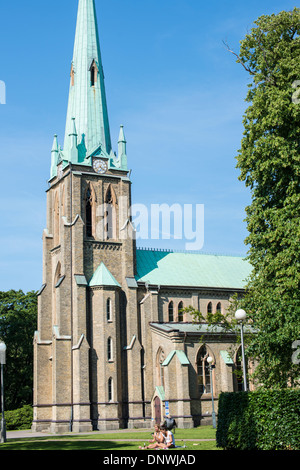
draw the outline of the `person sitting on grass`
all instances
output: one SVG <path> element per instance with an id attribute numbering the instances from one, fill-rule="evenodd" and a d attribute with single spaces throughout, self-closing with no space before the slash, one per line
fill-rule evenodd
<path id="1" fill-rule="evenodd" d="M 164 443 L 165 436 L 164 435 L 159 425 L 155 425 L 153 437 L 153 439 L 148 442 L 152 443 L 147 446 L 141 447 L 138 448 L 140 449 L 153 449 L 158 448 L 159 445 Z"/>
<path id="2" fill-rule="evenodd" d="M 173 433 L 169 430 L 167 428 L 164 424 L 162 427 L 161 425 L 161 429 L 164 436 L 164 442 L 159 444 L 158 445 L 159 448 L 165 449 L 174 448 L 175 446 L 175 439 Z"/>

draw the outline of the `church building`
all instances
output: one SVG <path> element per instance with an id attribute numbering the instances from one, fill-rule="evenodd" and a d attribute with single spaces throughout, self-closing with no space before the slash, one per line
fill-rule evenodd
<path id="1" fill-rule="evenodd" d="M 43 281 L 38 296 L 38 326 L 34 338 L 34 415 L 32 429 L 36 431 L 65 432 L 82 432 L 126 428 L 149 428 L 167 416 L 175 418 L 178 426 L 186 428 L 209 423 L 212 415 L 212 385 L 216 407 L 220 391 L 238 391 L 242 385 L 235 371 L 241 368 L 240 348 L 235 335 L 211 328 L 205 323 L 197 323 L 182 309 L 191 306 L 205 314 L 218 311 L 225 312 L 234 294 L 243 295 L 246 280 L 252 268 L 240 257 L 206 255 L 198 253 L 165 251 L 137 248 L 131 216 L 131 183 L 124 130 L 121 125 L 116 154 L 112 147 L 94 0 L 79 0 L 73 60 L 71 64 L 69 97 L 63 148 L 56 134 L 53 142 L 49 185 L 47 189 L 47 225 L 43 233 Z M 213 358 L 212 375 L 207 361 L 208 355 Z"/>

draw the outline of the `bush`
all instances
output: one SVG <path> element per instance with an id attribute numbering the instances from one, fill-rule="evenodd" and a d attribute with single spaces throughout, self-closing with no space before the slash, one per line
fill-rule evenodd
<path id="1" fill-rule="evenodd" d="M 5 411 L 6 430 L 21 430 L 30 429 L 32 424 L 33 418 L 33 410 L 31 405 L 26 405 L 21 408 L 11 411 Z"/>
<path id="2" fill-rule="evenodd" d="M 218 419 L 218 423 L 216 436 L 217 446 L 225 449 L 232 450 L 300 450 L 300 389 L 269 390 L 260 389 L 253 392 L 223 393 L 219 396 Z"/>

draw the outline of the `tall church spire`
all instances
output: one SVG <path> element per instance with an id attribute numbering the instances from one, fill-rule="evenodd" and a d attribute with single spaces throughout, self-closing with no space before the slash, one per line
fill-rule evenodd
<path id="1" fill-rule="evenodd" d="M 64 147 L 64 155 L 67 160 L 70 160 L 69 155 L 72 145 L 72 141 L 70 137 L 74 134 L 73 129 L 75 120 L 78 139 L 78 163 L 82 162 L 101 147 L 102 151 L 109 156 L 112 151 L 103 71 L 98 33 L 97 21 L 94 0 L 79 0 L 75 41 L 72 64 L 68 107 L 66 125 Z"/>

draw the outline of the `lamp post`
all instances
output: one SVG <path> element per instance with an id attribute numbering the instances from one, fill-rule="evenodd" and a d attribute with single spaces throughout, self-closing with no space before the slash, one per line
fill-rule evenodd
<path id="1" fill-rule="evenodd" d="M 1 423 L 0 442 L 5 444 L 6 440 L 6 424 L 4 414 L 4 392 L 3 371 L 3 365 L 6 364 L 6 347 L 5 343 L 1 342 L 0 343 L 0 354 L 1 374 L 1 410 L 2 412 Z"/>
<path id="2" fill-rule="evenodd" d="M 243 327 L 243 323 L 246 318 L 246 312 L 242 309 L 238 309 L 235 313 L 235 318 L 239 321 L 241 328 L 241 342 L 242 352 L 243 372 L 243 383 L 244 391 L 247 391 L 247 386 L 246 369 L 246 365 L 244 347 L 244 342 Z"/>
<path id="3" fill-rule="evenodd" d="M 209 363 L 210 377 L 211 386 L 212 404 L 212 415 L 213 427 L 215 430 L 216 426 L 216 417 L 214 407 L 214 403 L 213 386 L 212 373 L 212 369 L 214 366 L 212 365 L 213 359 L 213 358 L 209 356 L 207 359 L 208 365 Z"/>

